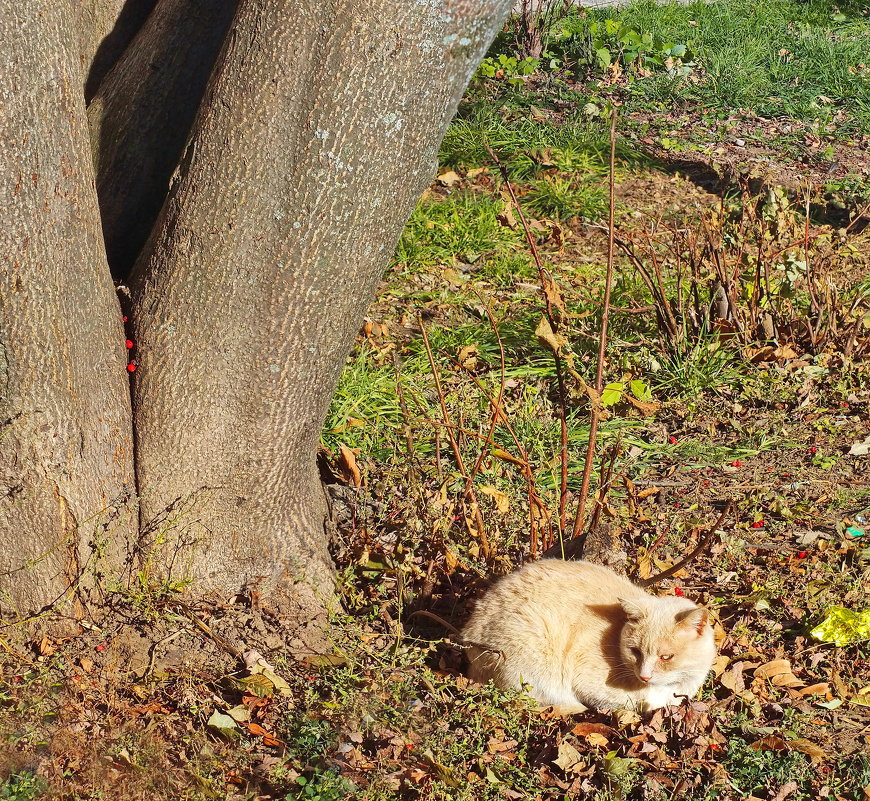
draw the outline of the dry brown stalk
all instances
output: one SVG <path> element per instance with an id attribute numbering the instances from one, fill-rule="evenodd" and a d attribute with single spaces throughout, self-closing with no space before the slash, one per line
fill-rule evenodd
<path id="1" fill-rule="evenodd" d="M 726 518 L 731 512 L 736 510 L 736 504 L 734 500 L 729 500 L 719 518 L 702 534 L 696 547 L 685 557 L 669 568 L 654 576 L 635 582 L 642 587 L 651 586 L 666 578 L 673 576 L 703 552 L 705 548 L 709 545 Z"/>
<path id="2" fill-rule="evenodd" d="M 567 525 L 568 469 L 567 393 L 562 358 L 554 349 L 553 354 L 556 373 L 559 400 L 557 407 L 560 423 L 560 484 L 558 526 L 560 539 L 564 537 Z M 552 277 L 543 266 L 538 251 L 537 246 L 506 170 L 494 151 L 486 144 L 486 149 L 498 168 L 516 210 L 538 272 L 545 304 L 545 315 L 551 328 L 555 333 L 559 328 L 559 317 L 554 310 L 551 297 L 546 288 L 554 284 Z M 552 535 L 547 530 L 543 543 L 544 550 L 552 545 Z"/>
<path id="3" fill-rule="evenodd" d="M 480 540 L 481 548 L 484 558 L 488 559 L 492 555 L 482 518 L 479 505 L 471 478 L 465 466 L 458 443 L 454 434 L 439 375 L 422 316 L 418 320 L 424 344 L 434 381 L 443 419 L 454 456 L 459 472 L 465 482 L 463 497 L 471 507 L 477 529 L 477 536 Z M 466 520 L 466 526 L 470 528 Z"/>
<path id="4" fill-rule="evenodd" d="M 607 265 L 605 291 L 603 303 L 595 386 L 595 390 L 599 398 L 603 388 L 603 375 L 606 347 L 613 273 L 615 234 L 615 160 L 617 109 L 615 104 L 611 112 L 609 170 L 609 200 Z M 585 511 L 595 449 L 598 426 L 601 415 L 600 403 L 592 403 L 587 449 L 577 510 L 573 527 L 572 538 L 577 538 L 582 534 L 585 520 Z"/>
<path id="5" fill-rule="evenodd" d="M 502 408 L 505 386 L 506 361 L 503 342 L 488 304 L 481 295 L 477 293 L 498 344 L 500 372 L 498 396 L 494 404 L 490 400 L 492 411 L 487 439 L 491 440 L 498 422 L 504 415 Z M 472 481 L 480 469 L 487 454 L 485 449 L 482 447 L 470 475 Z"/>
<path id="6" fill-rule="evenodd" d="M 538 495 L 533 472 L 530 465 L 527 452 L 521 442 L 509 420 L 501 407 L 501 394 L 498 400 L 494 400 L 482 383 L 477 377 L 469 373 L 470 377 L 487 401 L 493 411 L 492 421 L 500 420 L 510 435 L 516 447 L 519 457 L 514 457 L 499 447 L 492 439 L 494 427 L 490 430 L 489 437 L 484 441 L 494 448 L 498 446 L 501 452 L 500 458 L 510 462 L 518 467 L 526 483 L 530 522 L 530 552 L 532 556 L 537 554 L 539 537 L 540 533 L 536 510 L 540 513 L 545 511 L 545 506 Z M 483 435 L 476 435 L 483 439 Z M 454 358 L 454 363 L 458 364 Z M 502 379 L 502 389 L 504 384 Z"/>

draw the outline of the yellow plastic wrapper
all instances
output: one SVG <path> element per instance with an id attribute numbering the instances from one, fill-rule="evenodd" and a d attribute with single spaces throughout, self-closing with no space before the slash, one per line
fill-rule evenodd
<path id="1" fill-rule="evenodd" d="M 811 636 L 823 642 L 831 642 L 838 646 L 844 646 L 865 639 L 870 639 L 870 609 L 859 613 L 842 607 L 835 606 L 829 609 L 824 620 L 810 632 Z"/>

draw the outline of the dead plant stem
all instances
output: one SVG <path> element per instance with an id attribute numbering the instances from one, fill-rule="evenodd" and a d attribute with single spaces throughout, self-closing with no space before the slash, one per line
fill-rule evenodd
<path id="1" fill-rule="evenodd" d="M 465 482 L 463 497 L 471 507 L 483 556 L 488 559 L 491 555 L 488 539 L 485 531 L 479 505 L 470 475 L 467 470 L 458 444 L 452 429 L 449 425 L 446 429 L 458 470 Z M 418 320 L 426 352 L 435 384 L 444 423 L 450 424 L 450 419 L 440 378 L 422 316 Z"/>
<path id="2" fill-rule="evenodd" d="M 598 398 L 590 405 L 591 415 L 587 449 L 577 510 L 573 527 L 572 538 L 578 538 L 583 532 L 587 497 L 592 469 L 598 427 L 601 414 L 600 397 L 603 387 L 603 375 L 606 350 L 613 271 L 615 234 L 615 160 L 617 108 L 614 104 L 611 113 L 609 169 L 609 201 L 607 265 L 605 291 L 603 303 L 595 386 Z"/>
<path id="3" fill-rule="evenodd" d="M 719 518 L 702 534 L 696 547 L 685 557 L 669 568 L 654 576 L 636 582 L 639 586 L 644 587 L 650 586 L 677 573 L 705 550 L 710 543 L 728 515 L 737 507 L 733 500 L 729 500 Z"/>
<path id="4" fill-rule="evenodd" d="M 558 525 L 560 540 L 564 537 L 567 526 L 568 468 L 567 394 L 562 359 L 558 352 L 553 351 L 553 355 L 557 380 L 558 398 L 557 411 L 560 423 L 560 484 Z M 498 167 L 517 213 L 537 269 L 545 304 L 545 314 L 552 330 L 557 331 L 559 327 L 559 322 L 553 308 L 552 300 L 547 290 L 548 285 L 552 284 L 552 279 L 543 266 L 538 251 L 537 246 L 506 170 L 494 151 L 486 144 L 487 151 Z M 552 544 L 552 539 L 546 531 L 543 546 L 547 550 Z"/>

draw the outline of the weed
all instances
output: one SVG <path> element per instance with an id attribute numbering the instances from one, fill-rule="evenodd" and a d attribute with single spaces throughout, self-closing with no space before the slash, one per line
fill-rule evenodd
<path id="1" fill-rule="evenodd" d="M 744 380 L 735 365 L 735 351 L 712 339 L 700 339 L 695 342 L 678 348 L 672 354 L 656 358 L 651 358 L 650 369 L 650 382 L 657 393 L 679 397 L 694 397 L 711 391 L 716 392 L 739 385 Z"/>
<path id="2" fill-rule="evenodd" d="M 723 761 L 730 775 L 732 787 L 743 797 L 765 794 L 770 789 L 778 789 L 788 782 L 793 781 L 806 788 L 814 771 L 807 757 L 796 751 L 779 752 L 752 748 L 737 736 L 732 738 Z"/>
<path id="3" fill-rule="evenodd" d="M 600 219 L 607 211 L 607 199 L 603 187 L 597 182 L 578 180 L 572 177 L 557 177 L 534 181 L 524 198 L 530 208 L 538 215 L 557 218 L 561 220 L 579 216 L 592 220 Z"/>
<path id="4" fill-rule="evenodd" d="M 285 801 L 342 801 L 353 796 L 357 788 L 353 783 L 333 772 L 316 772 L 310 777 L 298 776 L 296 781 L 300 789 L 285 796 Z"/>
<path id="5" fill-rule="evenodd" d="M 520 241 L 518 234 L 497 219 L 504 209 L 500 201 L 464 193 L 456 193 L 440 201 L 419 204 L 414 212 L 399 242 L 395 258 L 408 270 L 413 271 L 439 264 L 452 265 L 457 258 L 471 264 L 482 257 L 507 254 L 516 249 Z"/>
<path id="6" fill-rule="evenodd" d="M 48 789 L 43 779 L 32 772 L 24 770 L 10 775 L 0 785 L 0 801 L 36 801 Z"/>

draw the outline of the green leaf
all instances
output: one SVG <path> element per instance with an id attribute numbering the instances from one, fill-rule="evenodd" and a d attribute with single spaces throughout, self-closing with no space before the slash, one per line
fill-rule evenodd
<path id="1" fill-rule="evenodd" d="M 601 405 L 605 407 L 614 405 L 620 401 L 625 387 L 622 382 L 612 382 L 614 383 L 607 384 L 601 395 Z"/>
<path id="2" fill-rule="evenodd" d="M 652 393 L 650 387 L 643 381 L 639 379 L 635 379 L 630 382 L 630 388 L 632 393 L 638 400 L 646 402 L 651 402 L 653 399 Z"/>
<path id="3" fill-rule="evenodd" d="M 623 758 L 616 756 L 617 751 L 611 751 L 604 757 L 603 771 L 610 779 L 618 779 L 625 776 L 629 772 L 631 768 L 638 760 L 633 758 Z"/>

